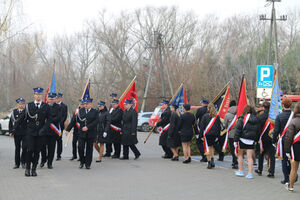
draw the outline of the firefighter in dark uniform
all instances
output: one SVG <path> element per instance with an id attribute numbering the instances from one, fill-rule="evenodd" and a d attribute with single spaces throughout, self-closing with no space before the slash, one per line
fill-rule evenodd
<path id="1" fill-rule="evenodd" d="M 52 169 L 53 168 L 52 164 L 54 157 L 55 153 L 55 149 L 57 138 L 57 137 L 62 135 L 62 131 L 60 127 L 60 123 L 62 115 L 61 108 L 56 102 L 55 104 L 56 98 L 56 93 L 49 93 L 47 97 L 47 102 L 49 106 L 49 111 L 47 120 L 44 126 L 46 133 L 44 144 L 44 145 L 41 151 L 42 159 L 42 163 L 41 161 L 40 167 L 44 167 L 44 165 L 47 161 L 47 165 L 48 169 Z"/>
<path id="2" fill-rule="evenodd" d="M 173 158 L 173 154 L 171 150 L 167 145 L 168 132 L 167 127 L 170 123 L 171 111 L 168 105 L 169 103 L 170 102 L 166 100 L 162 100 L 161 105 L 163 111 L 161 115 L 161 119 L 160 121 L 156 123 L 156 127 L 159 127 L 160 134 L 159 141 L 159 145 L 161 145 L 163 150 L 165 154 L 162 157 L 162 158 L 169 159 Z"/>
<path id="3" fill-rule="evenodd" d="M 20 163 L 25 170 L 25 163 L 26 149 L 26 145 L 24 140 L 26 128 L 26 121 L 24 120 L 20 123 L 19 123 L 18 127 L 13 128 L 16 121 L 17 121 L 20 116 L 24 111 L 25 105 L 25 101 L 23 98 L 19 98 L 16 100 L 17 104 L 17 108 L 12 111 L 9 122 L 9 132 L 11 137 L 14 137 L 15 149 L 15 166 L 12 168 L 15 169 L 19 168 Z M 22 148 L 22 152 L 21 154 L 21 150 Z"/>
<path id="4" fill-rule="evenodd" d="M 111 123 L 109 131 L 109 136 L 111 141 L 112 141 L 114 148 L 114 153 L 112 156 L 113 159 L 118 158 L 120 157 L 121 147 L 121 133 L 120 135 L 122 123 L 123 111 L 119 106 L 119 100 L 115 99 L 112 102 L 112 107 L 110 110 L 111 119 Z"/>
<path id="5" fill-rule="evenodd" d="M 25 119 L 27 128 L 26 129 L 26 134 L 25 138 L 27 150 L 26 159 L 26 165 L 25 176 L 37 176 L 36 170 L 39 158 L 39 154 L 42 146 L 43 146 L 44 137 L 45 133 L 43 127 L 47 118 L 49 110 L 49 105 L 43 102 L 42 103 L 42 98 L 43 88 L 38 87 L 34 89 L 34 101 L 29 103 L 26 105 L 24 114 L 21 114 L 20 118 L 16 122 L 14 127 L 18 127 L 21 122 Z M 31 169 L 31 174 L 30 172 Z"/>
<path id="6" fill-rule="evenodd" d="M 85 99 L 84 100 L 84 108 L 81 108 L 77 117 L 80 127 L 78 141 L 78 145 L 80 160 L 80 164 L 79 168 L 83 168 L 84 163 L 86 168 L 86 169 L 90 169 L 91 163 L 92 163 L 93 151 L 93 144 L 96 137 L 97 132 L 96 129 L 98 122 L 98 112 L 96 109 L 92 108 L 92 103 L 93 99 L 87 98 Z"/>
<path id="7" fill-rule="evenodd" d="M 207 112 L 207 107 L 210 101 L 204 98 L 200 101 L 201 106 L 197 111 L 195 116 L 196 118 L 196 128 L 197 126 L 196 140 L 197 146 L 199 150 L 202 157 L 203 158 L 199 161 L 202 162 L 207 162 L 207 158 L 204 151 L 203 141 L 203 137 L 200 137 L 200 125 L 202 118 Z"/>
<path id="8" fill-rule="evenodd" d="M 131 149 L 135 156 L 135 161 L 139 158 L 141 154 L 137 148 L 136 145 L 138 143 L 137 136 L 137 113 L 133 107 L 132 108 L 133 105 L 131 100 L 128 99 L 124 101 L 125 106 L 125 110 L 123 116 L 123 121 L 121 133 L 122 135 L 123 155 L 124 156 L 119 159 L 124 160 L 128 160 L 129 158 L 129 148 Z"/>
<path id="9" fill-rule="evenodd" d="M 62 116 L 61 119 L 60 123 L 60 127 L 62 131 L 62 133 L 65 128 L 65 122 L 67 118 L 68 113 L 68 109 L 67 105 L 62 102 L 63 93 L 57 93 L 57 105 L 58 103 L 61 107 Z M 62 135 L 60 136 L 56 136 L 57 138 L 57 159 L 55 160 L 61 160 L 61 156 L 63 148 L 63 146 Z"/>
<path id="10" fill-rule="evenodd" d="M 106 152 L 103 156 L 104 157 L 110 157 L 113 151 L 112 146 L 112 142 L 107 142 L 106 144 L 105 142 Z M 115 93 L 111 93 L 110 96 L 110 103 L 109 112 L 110 114 L 113 109 L 112 108 L 112 102 L 113 100 L 117 100 L 117 94 Z"/>
<path id="11" fill-rule="evenodd" d="M 71 159 L 70 159 L 71 161 L 77 159 L 77 147 L 79 131 L 79 124 L 77 120 L 77 116 L 79 112 L 79 109 L 83 108 L 84 106 L 84 102 L 83 100 L 79 100 L 79 108 L 78 108 L 76 109 L 72 118 L 67 128 L 66 129 L 66 137 L 71 130 L 73 128 L 72 148 L 72 153 L 73 155 Z"/>

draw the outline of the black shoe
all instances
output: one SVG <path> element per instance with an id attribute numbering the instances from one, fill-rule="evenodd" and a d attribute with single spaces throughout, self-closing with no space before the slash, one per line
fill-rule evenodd
<path id="1" fill-rule="evenodd" d="M 81 169 L 83 168 L 83 164 L 81 163 L 79 166 L 80 170 Z"/>
<path id="2" fill-rule="evenodd" d="M 25 163 L 22 163 L 21 165 L 24 170 L 26 165 L 25 164 Z"/>
<path id="3" fill-rule="evenodd" d="M 60 161 L 61 159 L 61 157 L 57 157 L 56 161 Z"/>
<path id="4" fill-rule="evenodd" d="M 199 161 L 202 162 L 207 162 L 207 157 L 201 157 L 203 158 Z"/>
<path id="5" fill-rule="evenodd" d="M 43 168 L 45 164 L 43 161 L 40 165 L 40 168 Z"/>
<path id="6" fill-rule="evenodd" d="M 109 153 L 107 153 L 102 156 L 104 157 L 111 157 L 111 154 Z"/>
<path id="7" fill-rule="evenodd" d="M 267 177 L 272 178 L 276 177 L 273 175 L 275 174 L 270 173 L 267 175 Z"/>
<path id="8" fill-rule="evenodd" d="M 31 176 L 37 176 L 36 170 L 34 169 L 32 169 L 31 174 Z"/>
<path id="9" fill-rule="evenodd" d="M 115 159 L 120 158 L 120 156 L 118 155 L 114 155 L 110 158 Z"/>
<path id="10" fill-rule="evenodd" d="M 25 172 L 25 176 L 28 177 L 30 176 L 30 169 L 26 169 Z"/>
<path id="11" fill-rule="evenodd" d="M 214 168 L 215 166 L 214 158 L 211 158 L 211 167 Z"/>
<path id="12" fill-rule="evenodd" d="M 100 160 L 96 160 L 96 163 L 100 163 L 102 161 Z"/>
<path id="13" fill-rule="evenodd" d="M 262 171 L 261 171 L 257 169 L 256 171 L 255 169 L 255 173 L 256 173 L 260 176 L 262 176 Z"/>
<path id="14" fill-rule="evenodd" d="M 76 161 L 80 161 L 80 157 L 79 159 Z"/>
<path id="15" fill-rule="evenodd" d="M 186 164 L 190 163 L 189 159 L 185 160 L 184 159 L 183 163 Z"/>
<path id="16" fill-rule="evenodd" d="M 207 169 L 212 169 L 213 168 L 211 164 L 211 161 L 208 161 L 208 164 Z"/>
<path id="17" fill-rule="evenodd" d="M 86 165 L 86 169 L 90 169 L 90 166 Z"/>
<path id="18" fill-rule="evenodd" d="M 225 154 L 223 152 L 220 154 L 219 155 L 218 161 L 224 161 L 224 158 Z"/>
<path id="19" fill-rule="evenodd" d="M 19 167 L 19 165 L 14 165 L 13 169 L 18 169 Z"/>
<path id="20" fill-rule="evenodd" d="M 189 157 L 188 160 L 189 164 L 191 161 L 191 157 Z"/>
<path id="21" fill-rule="evenodd" d="M 238 169 L 238 164 L 233 164 L 232 167 L 232 169 Z"/>
<path id="22" fill-rule="evenodd" d="M 121 160 L 129 160 L 129 157 L 124 157 L 124 156 L 119 159 Z"/>
<path id="23" fill-rule="evenodd" d="M 52 164 L 48 164 L 48 169 L 53 169 L 53 168 Z"/>
<path id="24" fill-rule="evenodd" d="M 165 155 L 161 157 L 165 159 L 170 159 L 174 157 L 169 155 Z"/>
<path id="25" fill-rule="evenodd" d="M 173 161 L 179 161 L 179 157 L 177 156 L 178 157 L 174 157 L 170 160 Z"/>
<path id="26" fill-rule="evenodd" d="M 290 181 L 283 180 L 282 179 L 281 184 L 285 184 L 289 182 Z"/>
<path id="27" fill-rule="evenodd" d="M 78 158 L 74 156 L 70 159 L 72 161 Z"/>
<path id="28" fill-rule="evenodd" d="M 140 154 L 139 154 L 135 156 L 134 160 L 136 160 L 142 155 Z"/>

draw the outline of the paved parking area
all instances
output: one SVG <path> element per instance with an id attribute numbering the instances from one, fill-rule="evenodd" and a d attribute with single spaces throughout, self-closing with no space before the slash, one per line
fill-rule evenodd
<path id="1" fill-rule="evenodd" d="M 185 165 L 180 162 L 173 162 L 160 158 L 162 151 L 158 144 L 158 136 L 153 134 L 147 144 L 142 144 L 147 133 L 139 133 L 139 138 L 140 142 L 138 146 L 142 154 L 141 158 L 136 161 L 132 159 L 127 161 L 115 160 L 109 158 L 105 159 L 100 164 L 93 162 L 91 170 L 81 169 L 78 168 L 79 164 L 77 161 L 70 161 L 71 153 L 71 145 L 64 149 L 62 161 L 54 161 L 54 169 L 50 170 L 46 168 L 38 169 L 38 177 L 25 177 L 23 169 L 12 169 L 13 165 L 14 149 L 13 139 L 6 136 L 0 136 L 0 200 L 81 200 L 90 199 L 135 200 L 152 200 L 203 199 L 242 200 L 253 199 L 257 200 L 278 199 L 282 200 L 287 199 L 300 199 L 300 183 L 295 184 L 295 192 L 291 193 L 287 192 L 280 183 L 282 177 L 280 169 L 280 165 L 277 165 L 276 178 L 270 179 L 265 176 L 257 176 L 252 180 L 235 177 L 234 172 L 230 167 L 230 157 L 226 157 L 225 162 L 217 162 L 216 168 L 212 170 L 206 169 L 206 164 L 200 163 L 198 157 L 194 157 L 191 164 Z M 94 159 L 97 156 L 94 150 Z"/>

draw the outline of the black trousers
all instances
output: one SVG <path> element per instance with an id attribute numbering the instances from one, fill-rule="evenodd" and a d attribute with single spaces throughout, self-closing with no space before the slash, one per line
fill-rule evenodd
<path id="1" fill-rule="evenodd" d="M 214 148 L 219 155 L 224 155 L 224 152 L 222 150 L 224 142 L 225 142 L 226 134 L 221 135 L 223 136 L 220 135 L 218 138 L 218 141 L 213 144 Z"/>
<path id="2" fill-rule="evenodd" d="M 139 150 L 137 149 L 136 145 L 132 144 L 134 145 L 123 145 L 123 156 L 126 158 L 130 157 L 129 156 L 129 148 L 131 149 L 135 156 L 139 156 L 140 154 Z"/>
<path id="3" fill-rule="evenodd" d="M 234 139 L 233 138 L 229 138 L 229 142 L 230 150 L 232 157 L 232 163 L 233 165 L 237 165 L 238 164 L 237 157 L 236 158 L 235 152 Z"/>
<path id="4" fill-rule="evenodd" d="M 14 136 L 15 150 L 15 165 L 19 166 L 21 162 L 24 163 L 25 163 L 26 150 L 26 146 L 25 141 L 24 142 L 25 136 L 23 135 L 16 135 Z M 21 154 L 21 150 L 22 148 L 22 152 Z"/>
<path id="5" fill-rule="evenodd" d="M 57 158 L 61 158 L 62 151 L 63 149 L 63 145 L 62 136 L 56 136 L 57 142 Z"/>
<path id="6" fill-rule="evenodd" d="M 83 138 L 79 137 L 78 140 L 78 150 L 81 164 L 85 164 L 86 166 L 90 166 L 92 162 L 93 154 L 93 144 L 95 139 L 93 138 Z"/>
<path id="7" fill-rule="evenodd" d="M 200 153 L 203 159 L 204 158 L 206 157 L 204 150 L 203 140 L 200 138 L 198 139 L 197 139 L 196 143 Z"/>
<path id="8" fill-rule="evenodd" d="M 269 153 L 270 157 L 270 166 L 269 173 L 274 175 L 275 169 L 275 147 L 270 143 L 263 143 L 264 146 L 263 147 L 264 150 L 259 156 L 258 162 L 259 161 L 258 165 L 258 169 L 259 171 L 263 171 L 263 167 L 264 159 L 265 154 Z"/>
<path id="9" fill-rule="evenodd" d="M 78 135 L 73 133 L 72 146 L 72 151 L 73 157 L 77 158 L 77 147 L 78 139 Z"/>
<path id="10" fill-rule="evenodd" d="M 31 168 L 31 162 L 32 164 L 32 168 L 35 169 L 38 163 L 39 158 L 39 154 L 43 145 L 45 138 L 44 140 L 44 136 L 36 136 L 26 135 L 25 138 L 27 150 L 26 157 L 26 168 L 29 169 Z"/>
<path id="11" fill-rule="evenodd" d="M 111 154 L 113 150 L 112 149 L 112 143 L 107 143 L 105 144 L 106 150 L 106 154 Z"/>
<path id="12" fill-rule="evenodd" d="M 119 143 L 113 143 L 114 149 L 114 155 L 119 156 L 120 156 L 121 150 L 121 144 Z"/>
<path id="13" fill-rule="evenodd" d="M 54 159 L 55 149 L 57 139 L 56 136 L 46 136 L 45 139 L 44 144 L 41 150 L 42 163 L 44 163 L 48 162 L 48 164 L 52 165 L 53 159 Z"/>
<path id="14" fill-rule="evenodd" d="M 173 153 L 170 148 L 164 145 L 162 145 L 162 148 L 165 153 L 165 155 L 169 157 L 173 157 Z"/>
<path id="15" fill-rule="evenodd" d="M 289 176 L 291 169 L 291 164 L 288 158 L 284 152 L 283 154 L 283 160 L 281 161 L 282 163 L 282 171 L 284 175 L 284 180 L 285 182 L 289 182 Z M 283 143 L 282 147 L 283 145 L 282 149 L 284 149 L 284 141 L 281 143 Z"/>

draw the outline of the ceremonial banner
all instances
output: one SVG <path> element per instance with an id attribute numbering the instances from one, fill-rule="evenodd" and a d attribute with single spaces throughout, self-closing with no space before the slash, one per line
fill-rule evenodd
<path id="1" fill-rule="evenodd" d="M 225 114 L 226 114 L 229 108 L 230 100 L 230 87 L 229 83 L 228 83 L 213 100 L 212 103 L 213 103 L 220 118 L 223 119 L 225 118 Z"/>
<path id="2" fill-rule="evenodd" d="M 173 104 L 177 105 L 178 107 L 178 111 L 179 109 L 180 114 L 184 114 L 182 113 L 184 112 L 183 105 L 188 103 L 187 100 L 186 93 L 184 89 L 184 85 L 182 83 L 172 98 L 169 103 L 170 105 Z"/>
<path id="3" fill-rule="evenodd" d="M 124 111 L 125 110 L 124 105 L 124 103 L 126 99 L 130 99 L 132 101 L 133 105 L 133 107 L 136 111 L 138 114 L 138 101 L 136 87 L 136 83 L 134 78 L 133 80 L 129 85 L 122 95 L 119 100 L 119 104 L 120 108 Z"/>
<path id="4" fill-rule="evenodd" d="M 44 100 L 45 103 L 47 101 L 48 93 L 55 93 L 55 71 L 53 71 L 52 78 L 50 80 L 48 88 L 47 88 Z"/>

